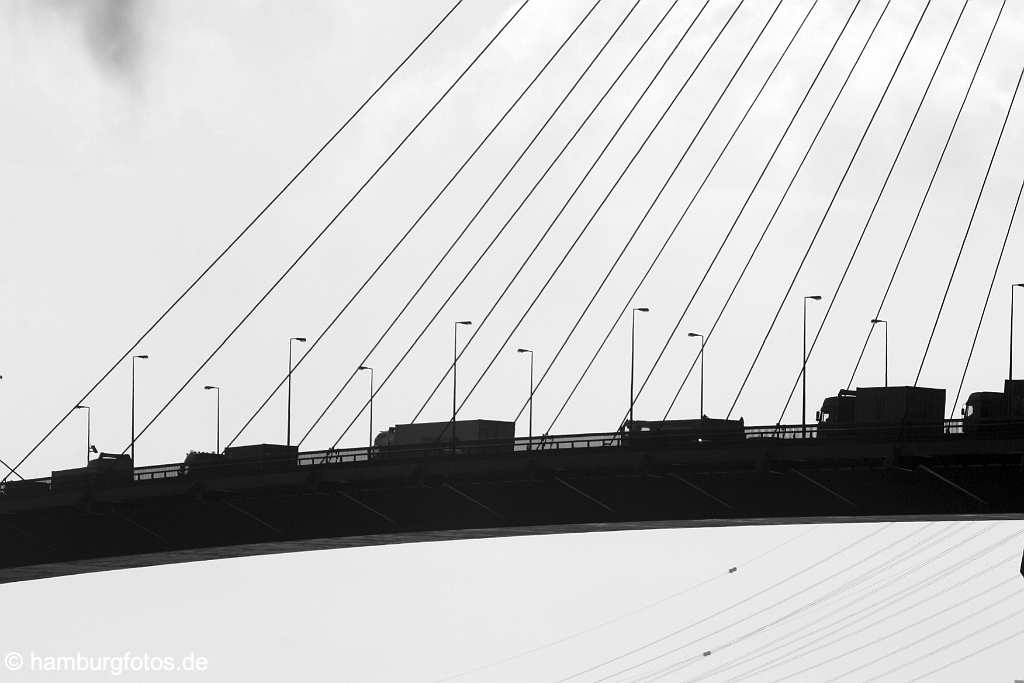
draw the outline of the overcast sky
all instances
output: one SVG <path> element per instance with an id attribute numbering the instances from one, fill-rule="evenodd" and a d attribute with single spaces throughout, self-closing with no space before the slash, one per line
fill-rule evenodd
<path id="1" fill-rule="evenodd" d="M 448 2 L 308 3 L 0 0 L 0 425 L 4 460 L 18 460 L 254 215 L 450 6 Z M 353 680 L 429 679 L 502 657 L 622 613 L 753 556 L 800 529 L 622 533 L 335 551 L 3 586 L 4 604 L 62 604 L 60 618 L 4 626 L 0 634 L 25 648 L 51 637 L 54 644 L 209 645 L 223 671 L 271 681 L 301 665 L 347 672 Z M 527 395 L 526 359 L 515 348 L 535 349 L 539 377 L 777 3 L 747 0 L 516 334 L 501 344 L 734 8 L 737 0 L 713 0 L 487 323 L 484 316 L 701 5 L 682 0 L 486 257 L 382 389 L 373 408 L 376 428 L 411 421 L 451 362 L 452 320 L 471 319 L 475 336 L 458 366 L 463 395 L 501 352 L 460 413 L 465 418 L 513 419 Z M 533 0 L 327 235 L 137 444 L 138 463 L 178 462 L 189 449 L 213 449 L 215 404 L 204 383 L 223 386 L 223 441 L 230 440 L 287 371 L 287 341 L 292 335 L 315 339 L 594 3 Z M 301 180 L 137 351 L 151 358 L 138 366 L 138 421 L 141 428 L 360 185 L 519 4 L 504 0 L 465 2 Z M 493 137 L 294 375 L 293 432 L 303 435 L 634 3 L 604 0 Z M 924 5 L 924 0 L 893 1 L 707 347 L 706 414 L 725 417 Z M 891 383 L 912 384 L 1024 58 L 1024 11 L 1008 2 L 882 315 L 888 320 Z M 643 377 L 686 304 L 853 5 L 853 0 L 821 0 L 632 304 L 652 308 L 637 321 L 637 375 Z M 732 416 L 751 424 L 775 424 L 800 369 L 800 296 L 819 293 L 827 298 L 810 309 L 812 332 L 830 299 L 963 2 L 933 0 Z M 809 412 L 845 385 L 1000 5 L 994 0 L 971 0 L 809 364 Z M 545 430 L 811 5 L 810 0 L 785 0 L 535 398 L 535 432 Z M 637 404 L 637 418 L 661 419 L 698 348 L 684 333 L 709 328 L 885 3 L 864 0 Z M 383 379 L 671 4 L 645 0 L 369 361 Z M 952 405 L 993 268 L 1024 173 L 1024 114 L 1019 99 L 1012 112 L 920 382 L 945 389 Z M 525 659 L 479 680 L 543 680 L 590 666 L 626 633 L 640 642 L 827 555 L 826 547 L 866 532 L 864 528 L 821 529 L 764 561 L 766 575 L 734 579 L 544 659 Z M 551 428 L 556 433 L 615 430 L 628 406 L 629 324 L 620 324 L 567 408 Z M 1012 233 L 968 374 L 965 392 L 1000 387 L 1006 374 L 1009 283 L 1022 279 L 1020 237 Z M 90 398 L 94 444 L 102 451 L 121 451 L 129 441 L 129 365 L 123 365 Z M 27 477 L 78 464 L 84 443 L 84 415 L 74 414 L 23 467 Z M 303 449 L 330 447 L 366 401 L 366 376 L 355 380 L 303 443 Z M 249 426 L 238 443 L 284 442 L 283 392 Z M 947 673 L 951 681 L 987 662 L 993 676 L 1024 678 L 1011 642 Z M 871 387 L 882 382 L 882 338 L 873 339 L 854 384 Z M 670 417 L 696 416 L 699 390 L 696 375 L 686 383 Z M 451 397 L 445 382 L 419 419 L 447 419 Z M 342 440 L 342 445 L 362 445 L 367 430 L 364 415 Z M 249 659 L 252 653 L 281 645 L 273 662 Z M 782 421 L 799 422 L 799 403 L 792 402 Z"/>

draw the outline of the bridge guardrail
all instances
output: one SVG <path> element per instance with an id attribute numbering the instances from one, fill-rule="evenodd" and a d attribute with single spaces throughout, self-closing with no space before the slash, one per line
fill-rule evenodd
<path id="1" fill-rule="evenodd" d="M 517 437 L 511 441 L 462 442 L 457 445 L 456 454 L 486 456 L 584 449 L 617 448 L 633 443 L 659 447 L 696 446 L 704 441 L 718 444 L 759 439 L 801 440 L 805 439 L 854 440 L 899 440 L 964 435 L 964 425 L 961 419 L 944 420 L 940 429 L 935 425 L 905 425 L 819 428 L 818 424 L 744 426 L 742 438 L 717 434 L 702 440 L 695 432 L 644 432 L 641 436 L 622 431 L 526 437 Z M 192 464 L 176 463 L 137 467 L 133 473 L 134 481 L 154 481 L 175 479 L 190 474 L 213 474 L 219 472 L 270 472 L 295 467 L 364 462 L 386 454 L 389 459 L 415 459 L 450 452 L 444 443 L 427 447 L 419 446 L 382 450 L 377 446 L 302 452 L 295 457 L 269 458 L 251 461 L 227 460 L 221 462 Z M 33 485 L 49 485 L 49 476 L 5 483 L 5 492 L 18 489 L 28 491 Z M 986 429 L 996 436 L 1021 430 L 1020 423 L 986 423 Z"/>

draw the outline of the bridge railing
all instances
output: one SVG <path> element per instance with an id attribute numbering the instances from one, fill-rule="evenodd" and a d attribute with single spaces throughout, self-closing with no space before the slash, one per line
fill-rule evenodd
<path id="1" fill-rule="evenodd" d="M 561 435 L 542 435 L 498 441 L 461 442 L 456 445 L 455 455 L 488 456 L 628 447 L 701 447 L 702 443 L 734 443 L 741 441 L 776 439 L 787 441 L 808 439 L 849 440 L 908 440 L 965 434 L 963 420 L 949 418 L 939 425 L 901 425 L 861 427 L 820 427 L 814 424 L 747 426 L 740 432 L 725 432 L 700 428 L 633 433 L 620 431 Z M 363 447 L 303 452 L 298 455 L 250 460 L 218 460 L 202 463 L 176 463 L 137 467 L 133 473 L 134 481 L 143 482 L 178 479 L 183 476 L 271 472 L 328 464 L 357 463 L 382 457 L 410 460 L 452 453 L 446 443 L 396 448 Z M 4 484 L 4 492 L 27 492 L 52 488 L 50 476 Z M 1021 430 L 1020 422 L 993 423 L 984 425 L 985 431 L 982 435 L 999 436 Z M 86 479 L 82 485 L 91 486 Z"/>

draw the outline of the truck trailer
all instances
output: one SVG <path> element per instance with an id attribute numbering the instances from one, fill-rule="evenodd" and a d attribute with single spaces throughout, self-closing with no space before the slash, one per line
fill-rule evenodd
<path id="1" fill-rule="evenodd" d="M 905 386 L 859 387 L 855 390 L 840 390 L 837 395 L 825 399 L 817 416 L 817 430 L 819 438 L 839 438 L 843 436 L 873 436 L 928 438 L 943 436 L 944 429 L 945 389 Z"/>
<path id="2" fill-rule="evenodd" d="M 427 450 L 434 451 L 450 450 L 452 443 L 452 421 L 406 424 L 399 424 L 379 433 L 373 443 L 379 455 L 393 455 L 403 451 L 414 452 Z M 492 452 L 511 453 L 514 447 L 515 429 L 515 422 L 491 420 L 459 420 L 454 423 L 454 441 L 456 450 L 472 450 L 472 452 Z"/>
<path id="3" fill-rule="evenodd" d="M 719 419 L 703 416 L 695 419 L 652 421 L 633 421 L 627 425 L 630 439 L 635 445 L 654 446 L 662 446 L 719 442 L 728 442 L 745 441 L 744 420 Z"/>

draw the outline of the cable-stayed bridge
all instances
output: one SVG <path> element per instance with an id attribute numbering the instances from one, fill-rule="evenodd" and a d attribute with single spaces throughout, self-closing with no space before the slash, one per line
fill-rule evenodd
<path id="1" fill-rule="evenodd" d="M 849 520 L 1018 518 L 1024 511 L 1017 415 L 1012 393 L 970 405 L 996 407 L 987 433 L 968 433 L 960 421 L 941 418 L 949 407 L 955 416 L 973 387 L 964 386 L 993 293 L 1013 299 L 1014 276 L 1001 270 L 1024 184 L 1019 167 L 1010 173 L 1019 184 L 1013 205 L 990 207 L 992 172 L 1014 164 L 1009 145 L 1019 129 L 1019 63 L 1011 64 L 1016 85 L 997 95 L 999 125 L 976 138 L 987 164 L 961 195 L 970 212 L 953 253 L 936 255 L 935 303 L 913 385 L 921 380 L 972 234 L 994 225 L 978 217 L 983 207 L 1000 213 L 1001 248 L 990 257 L 989 281 L 957 390 L 942 406 L 935 435 L 902 415 L 820 437 L 816 419 L 782 425 L 845 286 L 857 266 L 876 269 L 878 303 L 852 364 L 847 390 L 853 387 L 870 340 L 887 315 L 886 305 L 910 249 L 928 248 L 913 240 L 942 173 L 949 171 L 948 149 L 966 134 L 987 76 L 1000 66 L 989 47 L 1012 38 L 1021 11 L 1008 3 L 918 1 L 910 24 L 892 24 L 906 6 L 890 2 L 703 0 L 653 3 L 599 0 L 583 8 L 551 55 L 521 87 L 462 162 L 437 179 L 435 195 L 338 306 L 317 336 L 288 338 L 289 370 L 265 395 L 249 397 L 255 408 L 226 442 L 227 452 L 252 442 L 246 432 L 276 398 L 288 397 L 286 446 L 255 456 L 144 466 L 134 463 L 135 446 L 190 390 L 209 385 L 208 367 L 388 167 L 402 162 L 401 153 L 532 4 L 525 0 L 500 20 L 411 127 L 271 284 L 177 383 L 160 406 L 135 424 L 134 373 L 148 339 L 245 238 L 331 144 L 343 144 L 345 131 L 462 7 L 457 1 L 287 182 L 98 378 L 27 453 L 2 457 L 7 470 L 1 502 L 6 580 L 193 559 L 422 539 L 659 526 Z M 794 271 L 776 273 L 780 297 L 765 330 L 749 330 L 750 361 L 739 361 L 741 380 L 725 418 L 732 418 L 754 372 L 765 359 L 787 305 L 809 307 L 819 326 L 802 334 L 805 348 L 776 424 L 714 439 L 669 432 L 656 438 L 632 430 L 634 404 L 665 371 L 681 332 L 700 337 L 700 345 L 659 417 L 667 421 L 685 386 L 703 385 L 704 349 L 710 348 L 766 238 L 778 231 L 791 190 L 806 176 L 850 94 L 846 88 L 865 69 L 878 81 L 860 121 L 843 120 L 855 142 L 821 205 Z M 636 206 L 612 260 L 589 268 L 584 301 L 572 303 L 564 329 L 555 330 L 535 379 L 531 347 L 529 392 L 514 417 L 522 429 L 528 412 L 531 436 L 498 442 L 460 439 L 386 451 L 374 446 L 348 446 L 363 419 L 373 423 L 374 397 L 383 398 L 426 335 L 439 328 L 455 342 L 452 359 L 435 383 L 401 390 L 427 393 L 418 411 L 386 420 L 417 423 L 452 383 L 452 421 L 468 418 L 464 408 L 499 360 L 518 350 L 518 333 L 624 182 L 641 173 L 653 192 Z M 586 50 L 586 57 L 502 174 L 497 174 L 464 223 L 364 353 L 353 356 L 335 394 L 292 437 L 291 384 L 343 320 L 349 326 L 354 304 L 418 229 L 511 116 L 568 54 Z M 653 360 L 638 371 L 630 354 L 629 414 L 595 434 L 560 435 L 557 423 L 589 378 L 602 387 L 612 382 L 595 375 L 612 334 L 649 312 L 640 297 L 657 268 L 672 269 L 671 248 L 685 238 L 690 213 L 731 155 L 744 155 L 741 135 L 760 108 L 771 104 L 786 113 L 763 158 L 748 158 L 754 182 L 728 193 L 725 231 L 703 270 L 686 274 L 672 325 Z M 131 365 L 133 385 L 131 438 L 120 453 L 95 458 L 70 484 L 64 474 L 23 480 L 20 471 L 114 373 Z M 835 287 L 826 295 L 801 290 L 803 271 L 893 99 L 912 99 L 912 115 L 893 137 L 884 173 L 849 251 L 834 259 Z M 569 158 L 583 169 L 488 306 L 465 317 L 449 304 L 517 232 L 524 208 L 553 179 L 565 176 Z M 771 207 L 729 277 L 728 293 L 709 320 L 689 319 L 745 214 L 758 199 Z M 909 140 L 926 124 L 935 137 L 925 164 L 914 158 L 914 216 L 908 224 L 877 225 L 876 210 L 894 192 L 889 181 L 911 165 Z M 659 208 L 667 204 L 677 219 L 641 266 L 628 274 L 627 297 L 609 304 L 601 297 Z M 644 157 L 679 110 L 696 111 L 696 128 L 679 139 L 668 173 L 644 172 Z M 736 112 L 691 194 L 680 199 L 672 183 L 727 110 Z M 314 449 L 311 440 L 361 372 L 380 374 L 362 406 L 336 423 L 334 438 Z M 423 304 L 453 251 L 473 229 L 485 230 L 480 251 L 437 300 Z M 509 181 L 525 175 L 523 159 L 540 152 L 539 140 L 552 151 L 501 219 L 481 218 Z M 857 258 L 871 228 L 898 231 L 900 248 L 890 270 Z M 907 59 L 925 32 L 940 42 L 916 90 L 899 90 Z M 433 311 L 384 366 L 375 355 L 415 304 Z M 606 104 L 630 84 L 630 97 L 592 157 L 578 151 L 578 141 L 609 116 Z M 813 66 L 793 100 L 772 100 L 772 88 L 800 58 Z M 561 392 L 542 435 L 532 436 L 533 395 L 542 390 Z M 475 368 L 459 362 L 469 348 L 481 348 L 486 325 L 508 327 Z M 551 144 L 549 125 L 564 114 L 568 102 L 584 112 L 561 141 Z M 563 236 L 566 246 L 538 276 L 532 266 L 552 235 Z M 600 70 L 606 76 L 596 98 L 580 106 L 578 87 Z M 882 72 L 863 61 L 885 39 L 895 56 Z M 609 28 L 601 41 L 583 47 L 578 38 L 601 15 Z M 503 308 L 514 285 L 531 289 L 526 307 L 511 313 Z M 718 77 L 709 101 L 693 102 L 690 91 L 711 74 Z M 560 387 L 555 364 L 583 359 L 579 374 Z M 967 63 L 967 78 L 950 98 L 947 69 Z M 810 33 L 825 37 L 817 53 L 794 55 Z M 634 139 L 624 139 L 647 106 L 656 107 Z M 580 341 L 588 322 L 598 319 L 597 345 Z M 721 51 L 742 39 L 743 49 L 726 59 Z M 622 61 L 609 67 L 608 47 L 620 49 Z M 968 26 L 981 39 L 966 44 L 959 39 Z M 797 159 L 792 169 L 780 169 L 779 156 Z M 649 100 L 669 80 L 663 102 Z M 949 106 L 941 117 L 931 108 L 937 100 Z M 603 171 L 611 185 L 593 189 Z M 655 64 L 648 73 L 637 73 L 642 61 Z M 762 66 L 750 89 L 749 70 Z M 825 101 L 820 113 L 807 104 Z"/>

